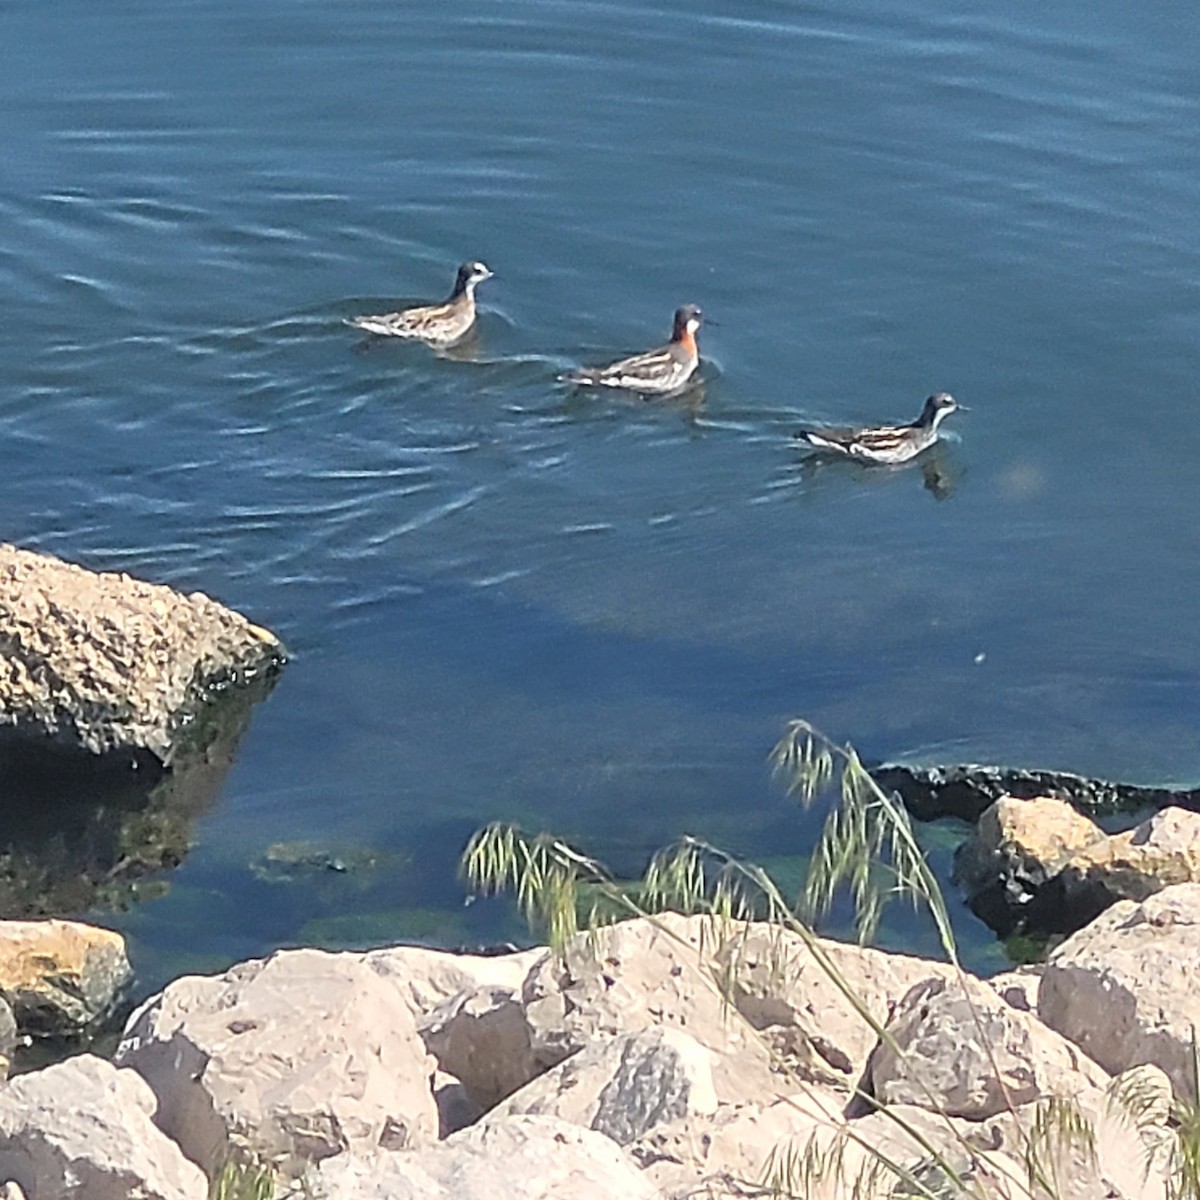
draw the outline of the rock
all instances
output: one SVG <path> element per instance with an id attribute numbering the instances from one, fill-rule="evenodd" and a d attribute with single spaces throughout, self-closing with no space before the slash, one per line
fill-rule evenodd
<path id="1" fill-rule="evenodd" d="M 1140 900 L 1170 884 L 1200 881 L 1200 815 L 1180 808 L 1165 808 L 1132 830 L 1110 836 L 1063 801 L 1049 798 L 1018 800 L 1006 796 L 984 813 L 973 837 L 961 846 L 955 860 L 955 876 L 964 887 L 973 910 L 1004 936 L 1018 929 L 1040 932 L 1075 932 L 1118 899 Z"/>
<path id="2" fill-rule="evenodd" d="M 1110 1082 L 1105 1072 L 1064 1038 L 1041 1024 L 1033 1015 L 1011 1007 L 983 982 L 964 975 L 960 981 L 937 976 L 914 986 L 897 1007 L 886 1029 L 890 1037 L 880 1041 L 870 1060 L 866 1089 L 880 1104 L 907 1104 L 951 1116 L 982 1120 L 1050 1095 L 1072 1095 L 1089 1088 L 1102 1088 Z"/>
<path id="3" fill-rule="evenodd" d="M 1066 1200 L 1110 1200 L 1115 1196 L 1141 1200 L 1166 1200 L 1160 1137 L 1169 1136 L 1163 1111 L 1139 1124 L 1120 1111 L 1110 1091 L 1087 1087 L 1069 1101 L 1058 1101 L 1060 1114 L 1074 1113 L 1091 1128 L 1094 1153 L 1084 1153 L 1079 1142 L 1055 1133 L 1057 1119 L 1045 1101 L 980 1122 L 945 1116 L 900 1103 L 851 1120 L 839 1111 L 839 1096 L 814 1089 L 767 1103 L 722 1107 L 714 1114 L 659 1127 L 628 1148 L 647 1178 L 670 1200 L 744 1200 L 749 1195 L 783 1195 L 815 1200 L 860 1200 L 925 1194 L 985 1196 L 992 1200 L 1027 1200 L 1047 1192 L 1030 1188 L 1030 1169 L 1035 1159 L 1045 1177 L 1055 1181 L 1053 1194 Z M 958 1174 L 962 1187 L 945 1168 Z"/>
<path id="4" fill-rule="evenodd" d="M 109 1013 L 132 973 L 120 933 L 76 922 L 57 920 L 0 922 L 0 995 L 11 1008 L 21 1032 L 37 1036 L 59 1036 L 75 1034 L 92 1028 Z"/>
<path id="5" fill-rule="evenodd" d="M 397 993 L 413 1014 L 427 1049 L 437 1058 L 440 1069 L 454 1077 L 462 1093 L 452 1088 L 439 1092 L 443 1134 L 466 1126 L 465 1114 L 485 1112 L 541 1071 L 532 1061 L 528 1026 L 517 996 L 532 965 L 549 956 L 545 947 L 499 955 L 458 954 L 414 946 L 398 946 L 369 951 L 362 957 Z"/>
<path id="6" fill-rule="evenodd" d="M 658 1125 L 717 1110 L 717 1099 L 712 1080 L 713 1054 L 692 1037 L 676 1028 L 652 1028 L 590 1045 L 520 1090 L 492 1112 L 488 1120 L 494 1123 L 512 1115 L 548 1115 L 597 1131 L 624 1147 Z"/>
<path id="7" fill-rule="evenodd" d="M 632 1158 L 641 1165 L 645 1176 L 665 1196 L 746 1196 L 746 1186 L 764 1180 L 773 1156 L 793 1145 L 803 1145 L 818 1131 L 834 1131 L 844 1126 L 844 1096 L 813 1086 L 798 1094 L 748 1103 L 723 1105 L 710 1114 L 695 1113 L 671 1123 L 657 1125 L 627 1148 Z"/>
<path id="8" fill-rule="evenodd" d="M 31 1200 L 130 1200 L 205 1200 L 209 1186 L 201 1171 L 153 1124 L 155 1098 L 140 1076 L 90 1055 L 82 1055 L 46 1069 L 18 1077 L 0 1090 L 0 1179 L 15 1182 Z"/>
<path id="9" fill-rule="evenodd" d="M 1173 807 L 1162 810 L 1129 831 L 1108 837 L 1084 848 L 1069 859 L 1062 868 L 1062 886 L 1069 903 L 1076 906 L 1087 900 L 1097 913 L 1119 899 L 1142 900 L 1169 885 L 1200 881 L 1200 814 Z"/>
<path id="10" fill-rule="evenodd" d="M 460 1081 L 470 1100 L 482 1111 L 488 1110 L 540 1073 L 531 1053 L 530 1030 L 523 1008 L 509 989 L 484 987 L 461 993 L 438 1007 L 420 1023 L 419 1029 L 426 1048 L 436 1059 L 440 1068 Z"/>
<path id="11" fill-rule="evenodd" d="M 14 1013 L 8 1002 L 0 998 L 0 1083 L 7 1077 L 13 1052 L 19 1041 L 18 1029 Z"/>
<path id="12" fill-rule="evenodd" d="M 457 1078 L 439 1069 L 434 1075 L 431 1085 L 439 1118 L 439 1138 L 445 1138 L 456 1132 L 473 1124 L 482 1116 L 485 1110 L 472 1099 L 468 1091 Z"/>
<path id="13" fill-rule="evenodd" d="M 1037 1000 L 1042 971 L 1041 966 L 1026 966 L 992 976 L 985 981 L 999 997 L 1012 1007 L 1024 1012 L 1037 1013 Z"/>
<path id="14" fill-rule="evenodd" d="M 1068 913 L 1060 883 L 1052 888 L 1066 864 L 1079 852 L 1107 839 L 1102 829 L 1063 800 L 1047 797 L 1021 799 L 1001 797 L 981 815 L 973 836 L 960 846 L 954 861 L 954 879 L 963 887 L 972 910 L 1004 937 L 1019 929 L 1044 929 L 1072 919 L 1084 922 L 1101 910 L 1092 908 L 1074 918 Z"/>
<path id="15" fill-rule="evenodd" d="M 1174 1193 L 1169 1146 L 1175 1140 L 1168 1124 L 1170 1084 L 1155 1068 L 1138 1068 L 1112 1081 L 1104 1090 L 1085 1089 L 1056 1110 L 1047 1100 L 1019 1109 L 1014 1118 L 995 1123 L 997 1132 L 1003 1131 L 1003 1143 L 1027 1180 L 1035 1172 L 1055 1182 L 1054 1195 L 1075 1200 L 1111 1200 L 1116 1197 L 1144 1200 L 1165 1200 Z M 1019 1200 L 1026 1200 L 1028 1190 L 1018 1193 Z M 1073 1127 L 1082 1135 L 1074 1136 Z"/>
<path id="16" fill-rule="evenodd" d="M 1061 943 L 1046 963 L 1039 994 L 1038 1014 L 1042 1021 L 1078 1045 L 1097 1062 L 1114 1074 L 1144 1063 L 1156 1064 L 1167 1074 L 1179 1098 L 1194 1098 L 1193 1040 L 1200 1025 L 1200 991 L 1196 986 L 1197 965 L 1200 961 L 1200 883 L 1188 883 L 1170 886 L 1142 901 L 1118 901 L 1091 924 Z"/>
<path id="17" fill-rule="evenodd" d="M 0 911 L 11 917 L 40 917 L 66 912 L 125 910 L 141 900 L 158 896 L 169 886 L 161 875 L 181 862 L 195 841 L 191 823 L 216 802 L 255 703 L 266 695 L 275 680 L 265 677 L 222 697 L 222 703 L 206 707 L 178 745 L 169 770 L 150 758 L 122 759 L 89 755 L 82 751 L 69 754 L 0 736 L 0 779 L 4 779 L 4 819 L 0 819 Z"/>
<path id="18" fill-rule="evenodd" d="M 276 669 L 284 662 L 284 649 L 274 636 L 198 592 L 185 596 L 165 586 L 144 583 L 121 573 L 95 573 L 48 556 L 0 544 L 0 723 L 20 738 L 91 753 L 145 752 L 168 764 L 198 711 L 220 690 Z"/>
<path id="19" fill-rule="evenodd" d="M 658 1026 L 680 1028 L 715 1054 L 711 1073 L 717 1096 L 722 1103 L 761 1096 L 774 1082 L 770 1056 L 761 1038 L 731 1010 L 718 985 L 713 955 L 720 928 L 711 918 L 665 915 L 631 920 L 576 938 L 568 946 L 562 960 L 549 956 L 533 966 L 520 997 L 529 1027 L 530 1069 L 539 1074 L 594 1042 Z"/>
<path id="20" fill-rule="evenodd" d="M 605 1136 L 549 1117 L 525 1116 L 474 1126 L 420 1152 L 377 1153 L 367 1156 L 344 1154 L 322 1162 L 311 1185 L 313 1200 L 563 1200 L 574 1197 L 589 1200 L 658 1200 L 658 1194 L 627 1156 Z"/>
<path id="21" fill-rule="evenodd" d="M 782 1076 L 854 1089 L 877 1038 L 873 1027 L 848 1001 L 828 972 L 838 973 L 880 1025 L 914 980 L 950 970 L 941 964 L 817 938 L 812 950 L 798 934 L 762 923 L 741 924 L 667 914 L 659 918 L 628 921 L 576 941 L 568 949 L 565 964 L 549 957 L 534 965 L 521 997 L 530 1030 L 531 1069 L 535 1072 L 555 1065 L 594 1040 L 657 1026 L 681 1028 L 714 1053 L 713 1082 L 721 1103 L 759 1099 L 771 1089 L 779 1090 Z"/>
<path id="22" fill-rule="evenodd" d="M 946 1117 L 915 1106 L 894 1104 L 849 1123 L 841 1136 L 831 1143 L 827 1133 L 824 1139 L 825 1155 L 833 1170 L 819 1173 L 820 1186 L 809 1194 L 808 1200 L 849 1200 L 860 1196 L 895 1197 L 924 1195 L 985 1197 L 989 1200 L 1031 1200 L 1028 1176 L 1018 1155 L 1012 1152 L 1014 1121 L 1008 1116 L 983 1123 Z M 1072 1193 L 1058 1192 L 1059 1200 L 1066 1200 Z M 1046 1197 L 1040 1189 L 1032 1195 Z"/>
<path id="23" fill-rule="evenodd" d="M 443 1002 L 463 992 L 481 988 L 506 990 L 511 993 L 519 992 L 533 964 L 549 956 L 544 946 L 502 955 L 459 954 L 416 946 L 396 946 L 365 952 L 364 959 L 369 965 L 398 988 L 418 1021 Z"/>
<path id="24" fill-rule="evenodd" d="M 298 950 L 278 952 L 267 960 L 244 963 L 217 977 L 186 977 L 174 982 L 132 1015 L 114 1061 L 140 1071 L 159 1098 L 158 1124 L 211 1176 L 231 1154 L 247 1150 L 291 1175 L 305 1164 L 345 1151 L 420 1145 L 437 1136 L 438 1115 L 431 1089 L 434 1062 L 426 1053 L 408 1008 L 386 982 L 357 955 Z"/>
<path id="25" fill-rule="evenodd" d="M 877 1040 L 876 1028 L 854 1006 L 834 980 L 836 974 L 862 1004 L 878 1027 L 885 1024 L 893 1007 L 915 982 L 936 975 L 953 978 L 949 965 L 818 937 L 811 945 L 797 934 L 761 922 L 739 927 L 725 941 L 715 956 L 719 971 L 733 984 L 733 1002 L 741 1015 L 759 1032 L 779 1062 L 786 1063 L 795 1077 L 847 1088 L 856 1087 Z"/>

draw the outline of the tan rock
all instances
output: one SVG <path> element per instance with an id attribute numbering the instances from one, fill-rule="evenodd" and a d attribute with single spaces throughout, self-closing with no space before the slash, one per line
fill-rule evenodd
<path id="1" fill-rule="evenodd" d="M 1200 814 L 1172 806 L 1160 811 L 1131 830 L 1105 838 L 1073 855 L 1064 867 L 1064 887 L 1068 893 L 1087 888 L 1102 888 L 1110 900 L 1122 899 L 1141 900 L 1169 885 L 1200 881 Z"/>
<path id="2" fill-rule="evenodd" d="M 543 947 L 497 955 L 462 954 L 416 946 L 393 946 L 367 952 L 362 956 L 368 964 L 401 991 L 418 1021 L 439 1005 L 463 992 L 480 988 L 503 989 L 513 993 L 519 992 L 532 966 L 550 953 Z"/>
<path id="3" fill-rule="evenodd" d="M 752 1195 L 780 1194 L 814 1200 L 889 1200 L 923 1193 L 989 1200 L 1046 1200 L 1048 1193 L 1062 1200 L 1165 1200 L 1166 1161 L 1159 1139 L 1168 1135 L 1164 1119 L 1139 1126 L 1125 1115 L 1108 1090 L 1086 1088 L 1052 1112 L 1045 1100 L 981 1121 L 952 1118 L 900 1103 L 850 1121 L 838 1111 L 836 1094 L 801 1093 L 767 1105 L 726 1106 L 713 1115 L 658 1128 L 629 1148 L 648 1176 L 670 1200 L 742 1200 Z M 1086 1136 L 1078 1140 L 1063 1132 L 1067 1112 L 1080 1122 Z M 1030 1182 L 1031 1178 L 1054 1180 L 1052 1193 Z"/>
<path id="4" fill-rule="evenodd" d="M 1200 1025 L 1200 990 L 1196 985 L 1200 956 L 1200 883 L 1172 885 L 1140 902 L 1130 900 L 1116 903 L 1093 922 L 1056 947 L 1044 969 L 1037 1012 L 1041 1020 L 1070 1039 L 1110 1072 L 1117 1073 L 1148 1062 L 1164 1070 L 1179 1097 L 1194 1097 L 1193 1040 Z"/>
<path id="5" fill-rule="evenodd" d="M 98 573 L 43 555 L 0 543 L 0 724 L 23 737 L 98 754 L 111 751 L 145 750 L 167 764 L 192 717 L 220 688 L 278 668 L 283 663 L 284 649 L 274 636 L 197 591 L 189 596 L 121 574 Z"/>
<path id="6" fill-rule="evenodd" d="M 178 979 L 131 1016 L 115 1060 L 142 1073 L 159 1098 L 159 1125 L 211 1175 L 232 1153 L 247 1149 L 291 1175 L 308 1163 L 351 1149 L 393 1148 L 422 1144 L 436 1137 L 439 1119 L 430 1084 L 435 1065 L 418 1036 L 411 1012 L 394 989 L 356 955 L 299 950 L 279 952 L 266 960 L 240 964 L 219 977 Z"/>
<path id="7" fill-rule="evenodd" d="M 974 836 L 958 851 L 954 870 L 976 912 L 1002 933 L 1019 927 L 1057 932 L 1072 932 L 1090 921 L 1117 899 L 1141 900 L 1170 884 L 1200 881 L 1200 815 L 1177 807 L 1165 808 L 1130 831 L 1110 836 L 1063 801 L 1046 798 L 1027 800 L 1001 799 L 984 813 Z"/>
<path id="8" fill-rule="evenodd" d="M 131 974 L 123 937 L 116 932 L 81 923 L 56 920 L 0 921 L 0 995 L 11 1007 L 20 1031 L 36 1035 L 61 1035 L 85 1030 L 109 1012 Z"/>
<path id="9" fill-rule="evenodd" d="M 915 986 L 900 1003 L 886 1029 L 890 1036 L 875 1048 L 868 1071 L 868 1090 L 880 1103 L 913 1105 L 950 1116 L 982 1120 L 1049 1095 L 1073 1095 L 1088 1088 L 1104 1088 L 1109 1076 L 1074 1045 L 1038 1021 L 1034 1015 L 1011 1007 L 983 982 L 965 975 L 956 981 L 937 976 Z"/>
<path id="10" fill-rule="evenodd" d="M 1059 873 L 1067 862 L 1089 847 L 1107 840 L 1104 830 L 1065 801 L 1051 797 L 1023 799 L 1006 796 L 999 799 L 983 813 L 972 836 L 956 855 L 955 874 L 970 894 L 1003 880 L 1026 887 L 1037 888 Z"/>
<path id="11" fill-rule="evenodd" d="M 155 1096 L 137 1074 L 90 1055 L 83 1055 L 15 1079 L 0 1090 L 0 1180 L 13 1181 L 30 1200 L 127 1200 L 205 1200 L 209 1189 L 204 1175 L 153 1122 Z"/>
<path id="12" fill-rule="evenodd" d="M 743 1197 L 757 1194 L 779 1160 L 792 1146 L 802 1150 L 813 1141 L 826 1148 L 835 1143 L 847 1120 L 843 1115 L 844 1095 L 812 1085 L 795 1094 L 762 1101 L 722 1105 L 710 1114 L 694 1113 L 670 1123 L 657 1125 L 628 1147 L 631 1157 L 642 1166 L 645 1177 L 666 1197 Z"/>
<path id="13" fill-rule="evenodd" d="M 658 1200 L 659 1195 L 633 1163 L 611 1140 L 600 1134 L 544 1116 L 518 1116 L 496 1123 L 484 1122 L 421 1151 L 336 1156 L 321 1163 L 310 1184 L 314 1200 L 567 1200 Z"/>
<path id="14" fill-rule="evenodd" d="M 895 1005 L 916 982 L 934 976 L 954 978 L 949 965 L 818 937 L 809 943 L 796 933 L 760 922 L 739 927 L 715 954 L 720 973 L 732 983 L 735 1008 L 764 1038 L 778 1059 L 804 1079 L 856 1088 L 877 1038 L 876 1026 L 883 1027 Z M 876 1025 L 867 1020 L 837 984 L 838 978 L 860 1002 Z"/>

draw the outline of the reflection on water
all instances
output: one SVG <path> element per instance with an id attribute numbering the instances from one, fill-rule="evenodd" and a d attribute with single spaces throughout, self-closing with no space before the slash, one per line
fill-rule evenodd
<path id="1" fill-rule="evenodd" d="M 924 488 L 937 500 L 946 500 L 954 494 L 962 472 L 952 452 L 943 443 L 939 442 L 915 459 L 899 464 L 867 464 L 841 456 L 799 449 L 801 456 L 793 472 L 796 486 L 807 487 L 815 485 L 822 474 L 847 477 L 859 485 L 874 484 L 896 475 L 903 474 L 919 478 Z"/>
<path id="2" fill-rule="evenodd" d="M 152 881 L 166 869 L 182 864 L 192 840 L 194 822 L 213 805 L 223 785 L 254 705 L 274 686 L 275 673 L 225 693 L 198 712 L 169 769 L 163 769 L 151 754 L 117 754 L 101 757 L 47 748 L 23 738 L 0 741 L 0 776 L 5 784 L 0 804 L 0 910 L 7 919 L 121 910 L 140 900 L 162 896 L 168 885 Z"/>

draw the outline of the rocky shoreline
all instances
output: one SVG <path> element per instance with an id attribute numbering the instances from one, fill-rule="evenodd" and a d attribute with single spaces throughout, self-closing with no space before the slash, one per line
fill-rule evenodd
<path id="1" fill-rule="evenodd" d="M 1013 1198 L 1044 1194 L 1030 1184 L 1031 1153 L 1051 1164 L 1063 1196 L 1167 1197 L 1170 1098 L 1190 1096 L 1193 1031 L 1200 1018 L 1192 976 L 1200 954 L 1200 884 L 1180 884 L 1138 902 L 1121 901 L 1057 948 L 1043 967 L 981 981 L 944 963 L 817 939 L 763 923 L 727 923 L 708 916 L 640 918 L 575 938 L 560 957 L 543 948 L 488 958 L 403 946 L 367 952 L 283 951 L 212 977 L 181 977 L 133 1013 L 112 1061 L 88 1054 L 13 1079 L 0 1090 L 0 1180 L 13 1196 L 201 1200 L 227 1162 L 270 1165 L 282 1195 L 301 1183 L 314 1198 L 374 1200 L 746 1197 L 775 1173 L 822 1161 L 803 1195 L 891 1195 L 904 1180 L 950 1169 L 980 1194 Z M 1040 1141 L 1049 1110 L 1068 1103 L 1094 1133 L 1085 1154 L 1077 1141 Z"/>

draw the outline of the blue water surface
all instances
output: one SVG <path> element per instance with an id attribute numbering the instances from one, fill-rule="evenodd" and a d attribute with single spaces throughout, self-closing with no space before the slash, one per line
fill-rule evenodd
<path id="1" fill-rule="evenodd" d="M 563 833 L 626 871 L 683 831 L 785 867 L 803 860 L 815 831 L 772 782 L 765 757 L 789 717 L 801 714 L 874 760 L 1006 762 L 1156 783 L 1200 780 L 1197 332 L 1200 328 L 1200 28 L 1187 5 L 882 2 L 475 0 L 433 5 L 295 0 L 20 4 L 0 1 L 0 447 L 0 538 L 216 596 L 282 635 L 294 659 L 242 742 L 239 759 L 164 897 L 107 919 L 129 932 L 144 986 L 184 966 L 213 967 L 287 943 L 474 942 L 511 928 L 505 909 L 464 905 L 454 861 L 470 831 L 493 818 Z M 969 406 L 923 471 L 806 465 L 788 437 L 800 423 L 907 420 L 940 388 Z M 704 388 L 691 404 L 567 394 L 555 374 L 661 342 L 681 302 L 706 309 Z M 342 316 L 444 294 L 463 258 L 491 265 L 477 340 L 452 357 L 403 343 L 363 347 Z M 260 869 L 270 845 L 296 841 L 377 852 L 374 869 L 280 878 Z"/>

